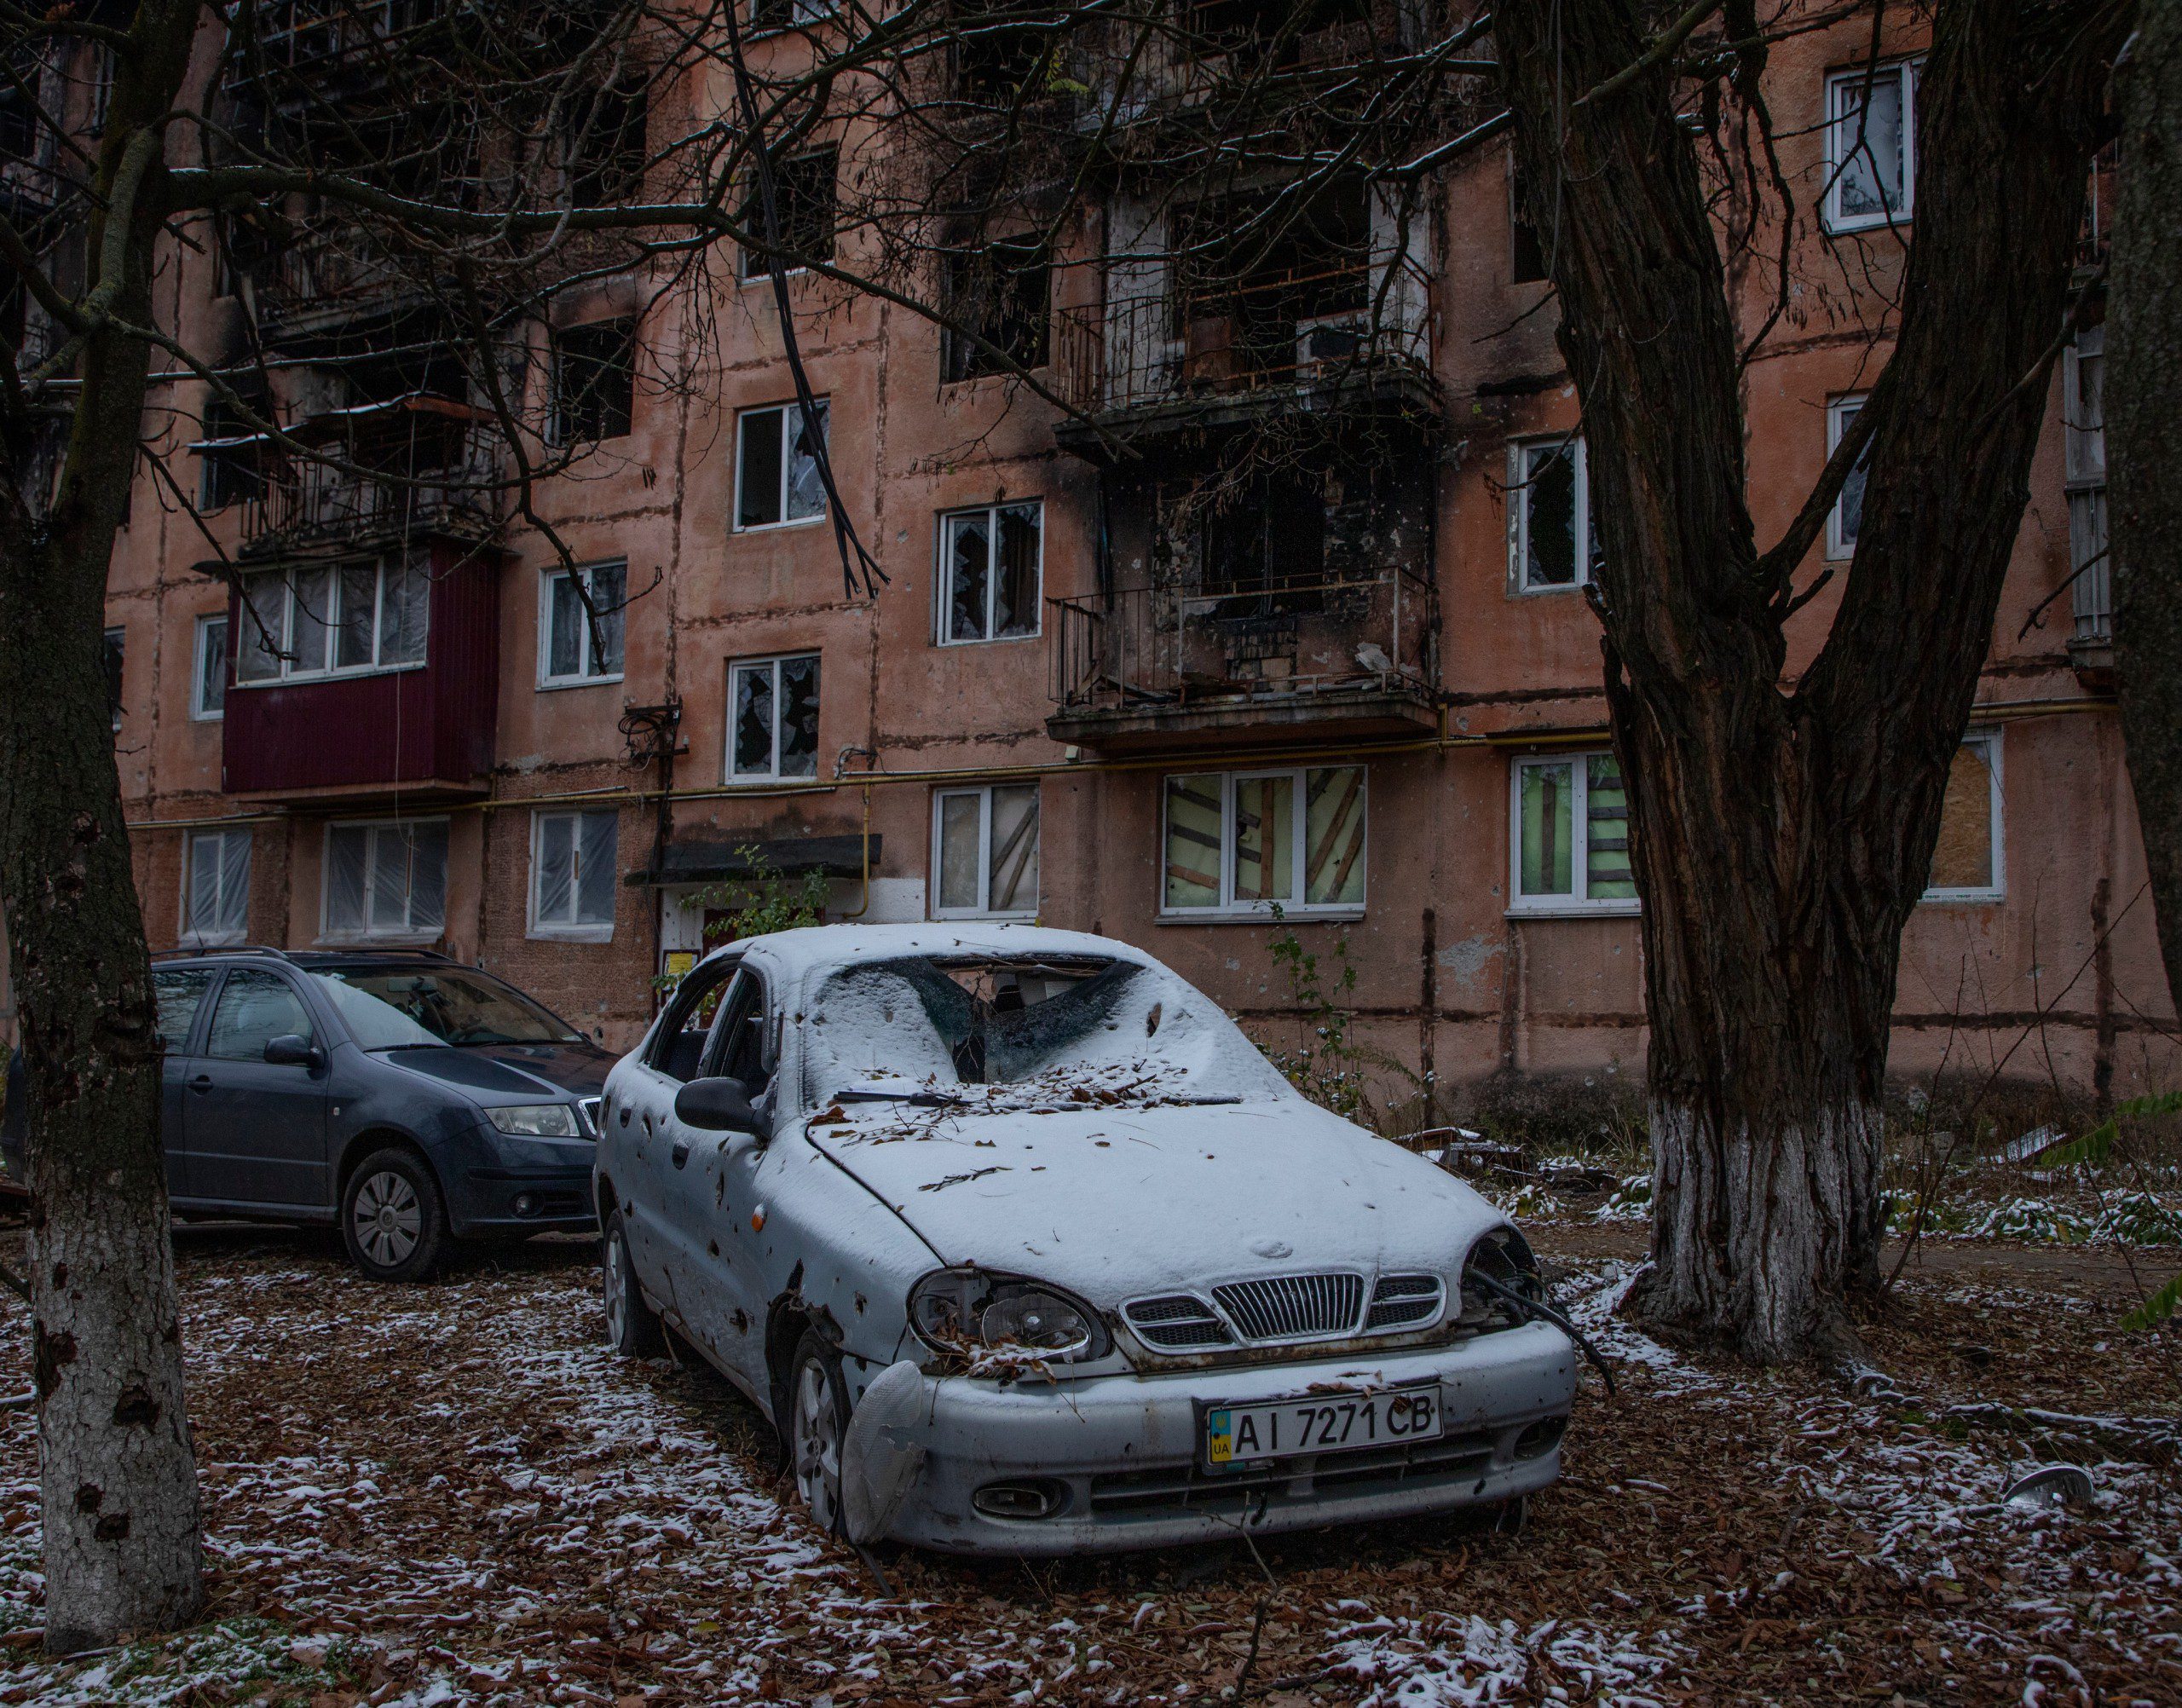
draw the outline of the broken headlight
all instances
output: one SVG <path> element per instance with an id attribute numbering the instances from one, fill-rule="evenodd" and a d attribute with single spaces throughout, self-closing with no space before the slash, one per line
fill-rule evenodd
<path id="1" fill-rule="evenodd" d="M 972 1266 L 934 1271 L 913 1286 L 907 1302 L 909 1323 L 921 1341 L 936 1352 L 957 1353 L 983 1350 L 1017 1352 L 1046 1361 L 1062 1364 L 1102 1357 L 1110 1346 L 1107 1334 L 1095 1312 L 1087 1303 L 1060 1290 L 1025 1278 L 989 1272 Z"/>
<path id="2" fill-rule="evenodd" d="M 1477 1332 L 1514 1327 L 1527 1319 L 1527 1313 L 1509 1295 L 1523 1300 L 1540 1299 L 1544 1295 L 1535 1258 L 1524 1239 L 1514 1228 L 1504 1226 L 1483 1236 L 1472 1249 L 1463 1266 L 1459 1326 Z"/>

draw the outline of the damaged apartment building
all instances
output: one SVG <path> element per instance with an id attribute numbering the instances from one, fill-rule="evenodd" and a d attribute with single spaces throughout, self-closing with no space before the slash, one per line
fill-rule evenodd
<path id="1" fill-rule="evenodd" d="M 626 1046 L 758 881 L 822 874 L 828 920 L 1033 919 L 1146 945 L 1279 1045 L 1312 1018 L 1274 945 L 1292 932 L 1378 1055 L 1388 1103 L 1435 1086 L 1446 1114 L 1522 1081 L 1592 1095 L 1642 1080 L 1641 948 L 1620 780 L 1607 742 L 1580 411 L 1555 344 L 1543 241 L 1517 217 L 1500 142 L 1403 184 L 1336 174 L 1299 199 L 1276 174 L 1180 196 L 1129 156 L 1086 183 L 1063 250 L 993 253 L 972 287 L 981 340 L 800 268 L 786 280 L 815 409 L 798 401 L 764 257 L 748 254 L 661 292 L 609 275 L 558 294 L 504 381 L 586 455 L 513 503 L 479 377 L 439 359 L 444 332 L 390 280 L 285 238 L 170 256 L 161 297 L 200 348 L 264 352 L 273 408 L 295 442 L 339 444 L 341 470 L 288 457 L 170 374 L 146 429 L 196 501 L 194 517 L 143 475 L 110 580 L 108 645 L 123 787 L 152 944 L 424 945 L 501 973 L 612 1046 Z M 1896 1070 L 2054 1076 L 2071 1094 L 2113 1097 L 2167 1082 L 2170 1024 L 2112 695 L 2104 539 L 2100 332 L 2093 326 L 2060 363 L 2013 568 L 1900 978 Z M 1747 371 L 1752 505 L 1761 537 L 1778 537 L 1870 384 L 1882 300 L 1913 242 L 1917 17 L 1885 16 L 1842 14 L 1781 42 L 1766 72 L 1783 155 L 1837 301 L 1775 328 Z M 866 235 L 834 215 L 844 147 L 811 145 L 780 162 L 781 220 L 805 252 L 851 262 Z M 599 164 L 732 101 L 714 62 L 610 114 Z M 1337 6 L 1293 51 L 1331 66 L 1416 24 L 1401 7 Z M 285 62 L 338 90 L 348 34 L 295 16 Z M 758 4 L 753 63 L 811 51 L 812 9 Z M 840 503 L 883 574 L 847 596 L 818 446 Z M 1855 551 L 1859 487 L 1852 481 L 1804 579 Z M 1791 672 L 1815 653 L 1834 603 L 1823 592 L 1791 620 Z M 419 1 L 369 12 L 367 34 L 430 26 Z M 950 62 L 968 94 L 996 74 L 989 46 Z M 1840 140 L 1855 123 L 1873 145 L 1844 170 Z M 1035 389 L 995 371 L 996 349 L 1033 372 Z"/>

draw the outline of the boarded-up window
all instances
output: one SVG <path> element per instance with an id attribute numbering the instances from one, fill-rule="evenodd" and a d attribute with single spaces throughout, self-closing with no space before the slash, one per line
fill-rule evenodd
<path id="1" fill-rule="evenodd" d="M 2001 802 L 1997 733 L 1979 733 L 1968 737 L 1956 753 L 1950 770 L 1942 806 L 1941 828 L 1925 898 L 1931 900 L 1994 899 L 2002 893 Z"/>
<path id="2" fill-rule="evenodd" d="M 1167 912 L 1358 910 L 1365 903 L 1365 772 L 1362 767 L 1347 766 L 1259 772 L 1196 774 L 1168 777 L 1165 788 L 1163 909 Z"/>
<path id="3" fill-rule="evenodd" d="M 1579 756 L 1518 761 L 1513 776 L 1512 892 L 1510 911 L 1628 910 L 1637 900 L 1630 855 L 1628 794 L 1613 755 L 1596 753 Z"/>

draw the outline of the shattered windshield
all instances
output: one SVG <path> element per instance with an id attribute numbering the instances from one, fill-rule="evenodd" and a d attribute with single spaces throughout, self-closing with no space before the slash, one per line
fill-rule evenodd
<path id="1" fill-rule="evenodd" d="M 805 1047 L 805 1094 L 810 1101 L 908 1099 L 1013 1107 L 1043 1103 L 1228 1101 L 1281 1095 L 1286 1084 L 1217 1006 L 1164 968 L 1102 957 L 907 956 L 840 968 L 823 980 L 811 1007 Z"/>

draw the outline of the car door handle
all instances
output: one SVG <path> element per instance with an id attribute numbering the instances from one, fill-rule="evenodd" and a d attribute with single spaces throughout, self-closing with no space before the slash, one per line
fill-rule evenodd
<path id="1" fill-rule="evenodd" d="M 673 1164 L 678 1169 L 685 1166 L 691 1153 L 691 1146 L 687 1140 L 677 1140 L 672 1146 L 671 1155 Z"/>
<path id="2" fill-rule="evenodd" d="M 208 1092 L 213 1088 L 214 1081 L 209 1074 L 199 1074 L 188 1081 L 188 1088 L 193 1092 L 203 1093 Z"/>

